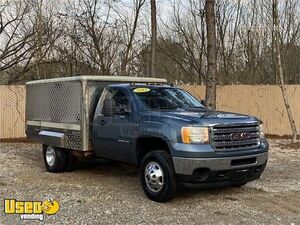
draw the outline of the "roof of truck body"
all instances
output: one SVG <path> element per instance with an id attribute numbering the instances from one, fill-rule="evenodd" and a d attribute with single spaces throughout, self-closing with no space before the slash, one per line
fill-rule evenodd
<path id="1" fill-rule="evenodd" d="M 150 83 L 167 83 L 166 79 L 159 78 L 139 77 L 119 76 L 99 76 L 88 75 L 84 76 L 79 76 L 67 77 L 59 78 L 47 79 L 31 81 L 27 82 L 26 85 L 38 84 L 51 83 L 65 82 L 72 81 L 91 81 L 118 82 L 138 82 L 145 83 L 143 82 Z"/>
<path id="2" fill-rule="evenodd" d="M 132 89 L 143 87 L 150 88 L 175 88 L 168 84 L 157 84 L 153 83 L 155 84 L 141 83 L 134 84 L 128 83 L 122 83 L 120 84 L 112 84 L 108 86 L 111 87 L 119 87 L 123 88 Z"/>

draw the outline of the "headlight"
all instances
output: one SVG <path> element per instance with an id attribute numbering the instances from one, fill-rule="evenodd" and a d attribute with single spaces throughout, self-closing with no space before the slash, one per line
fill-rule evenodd
<path id="1" fill-rule="evenodd" d="M 182 142 L 186 144 L 197 143 L 208 143 L 209 141 L 209 132 L 208 127 L 182 127 L 181 131 L 182 141 Z"/>
<path id="2" fill-rule="evenodd" d="M 259 127 L 259 135 L 261 139 L 265 138 L 264 132 L 263 129 L 263 124 L 260 124 Z"/>

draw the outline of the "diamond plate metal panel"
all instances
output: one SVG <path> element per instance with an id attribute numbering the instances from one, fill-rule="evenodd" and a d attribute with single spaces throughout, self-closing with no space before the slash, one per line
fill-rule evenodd
<path id="1" fill-rule="evenodd" d="M 81 148 L 81 134 L 79 132 L 76 134 L 68 134 L 66 138 L 65 148 L 66 146 L 66 148 L 80 150 Z"/>
<path id="2" fill-rule="evenodd" d="M 81 118 L 81 86 L 80 82 L 65 82 L 63 83 L 54 83 L 48 84 L 28 85 L 27 88 L 27 97 L 26 120 L 36 120 L 56 122 L 73 123 L 80 124 Z"/>
<path id="3" fill-rule="evenodd" d="M 35 130 L 56 131 L 66 134 L 62 142 L 57 142 L 58 139 L 40 135 L 34 130 L 27 126 L 27 136 L 33 140 L 37 140 L 44 144 L 71 149 L 82 150 L 82 144 L 83 140 L 81 131 L 73 131 L 68 129 L 66 125 L 70 124 L 71 125 L 77 124 L 81 126 L 82 120 L 82 85 L 80 81 L 75 81 L 71 82 L 47 83 L 42 83 L 27 85 L 26 106 L 26 121 L 42 121 L 42 126 L 35 126 Z M 67 128 L 61 129 L 63 125 Z"/>

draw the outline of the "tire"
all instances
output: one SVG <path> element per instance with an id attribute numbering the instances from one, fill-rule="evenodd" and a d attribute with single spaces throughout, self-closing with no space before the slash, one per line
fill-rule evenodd
<path id="1" fill-rule="evenodd" d="M 232 184 L 231 187 L 237 187 L 238 188 L 243 186 L 248 183 L 246 182 L 240 182 L 238 183 Z"/>
<path id="2" fill-rule="evenodd" d="M 68 152 L 67 151 L 63 149 L 50 146 L 43 146 L 43 156 L 45 165 L 48 172 L 57 173 L 66 171 L 67 167 L 68 156 Z"/>
<path id="3" fill-rule="evenodd" d="M 170 155 L 166 151 L 152 151 L 147 154 L 143 159 L 140 168 L 140 179 L 142 187 L 144 191 L 148 198 L 156 202 L 160 202 L 160 203 L 169 201 L 173 197 L 177 190 L 177 183 L 174 170 L 172 161 Z"/>

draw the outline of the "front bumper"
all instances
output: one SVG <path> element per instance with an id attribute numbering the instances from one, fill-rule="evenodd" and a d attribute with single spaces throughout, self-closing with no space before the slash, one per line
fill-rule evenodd
<path id="1" fill-rule="evenodd" d="M 178 179 L 180 183 L 191 184 L 196 184 L 201 187 L 212 187 L 225 186 L 249 182 L 259 178 L 261 174 L 264 170 L 268 159 L 268 152 L 263 153 L 245 156 L 241 156 L 221 158 L 189 158 L 173 157 L 174 168 Z"/>
<path id="2" fill-rule="evenodd" d="M 243 156 L 232 157 L 220 158 L 189 158 L 177 157 L 173 157 L 173 161 L 176 174 L 192 175 L 195 170 L 198 169 L 206 168 L 210 170 L 216 171 L 223 170 L 240 169 L 258 166 L 265 164 L 268 158 L 268 152 L 259 154 Z"/>

